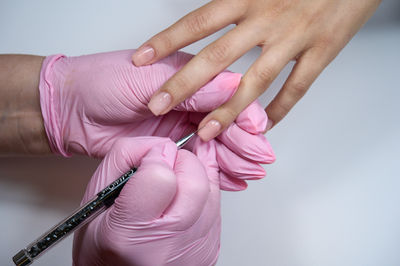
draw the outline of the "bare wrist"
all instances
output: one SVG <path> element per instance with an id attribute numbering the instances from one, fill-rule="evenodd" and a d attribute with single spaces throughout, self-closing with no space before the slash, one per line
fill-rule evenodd
<path id="1" fill-rule="evenodd" d="M 2 129 L 0 132 L 0 154 L 43 154 L 50 153 L 50 150 L 44 128 L 40 105 L 38 85 L 39 83 L 39 76 L 43 57 L 27 55 L 0 55 L 0 90 L 2 97 L 0 100 L 0 125 Z"/>

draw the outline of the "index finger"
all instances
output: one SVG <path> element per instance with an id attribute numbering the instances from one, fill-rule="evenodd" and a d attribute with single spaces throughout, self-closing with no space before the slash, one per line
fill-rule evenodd
<path id="1" fill-rule="evenodd" d="M 203 49 L 194 57 L 179 71 L 172 76 L 152 97 L 148 105 L 149 109 L 156 115 L 162 115 L 168 112 L 188 97 L 194 94 L 198 89 L 245 53 L 260 42 L 260 36 L 257 32 L 247 30 L 252 22 L 244 22 L 239 25 L 214 42 Z M 246 38 L 246 42 L 241 41 Z"/>
<path id="2" fill-rule="evenodd" d="M 139 66 L 151 64 L 186 46 L 211 34 L 219 30 L 232 23 L 240 16 L 244 9 L 242 8 L 232 8 L 232 3 L 229 1 L 222 0 L 224 1 L 213 1 L 203 6 L 188 14 L 166 29 L 157 34 L 140 46 L 138 50 L 133 54 L 132 59 L 133 63 L 137 66 Z"/>

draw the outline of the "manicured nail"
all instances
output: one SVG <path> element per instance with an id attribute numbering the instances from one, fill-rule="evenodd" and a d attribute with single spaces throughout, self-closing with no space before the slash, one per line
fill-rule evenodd
<path id="1" fill-rule="evenodd" d="M 148 107 L 152 112 L 156 116 L 160 114 L 168 108 L 172 101 L 172 98 L 170 94 L 166 92 L 160 92 L 160 93 L 156 95 L 152 98 L 148 104 Z"/>
<path id="2" fill-rule="evenodd" d="M 210 120 L 206 125 L 199 130 L 198 135 L 203 141 L 207 141 L 215 137 L 216 137 L 222 126 L 221 125 L 217 120 Z"/>
<path id="3" fill-rule="evenodd" d="M 273 122 L 272 120 L 268 119 L 266 127 L 266 131 L 268 131 L 272 128 L 274 123 Z"/>
<path id="4" fill-rule="evenodd" d="M 137 66 L 141 66 L 146 64 L 151 61 L 154 57 L 155 56 L 155 52 L 153 48 L 149 46 L 144 46 L 134 53 L 133 58 L 132 57 L 133 63 Z"/>

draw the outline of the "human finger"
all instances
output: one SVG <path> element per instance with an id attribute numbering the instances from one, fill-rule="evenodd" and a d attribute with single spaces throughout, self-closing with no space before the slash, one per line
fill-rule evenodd
<path id="1" fill-rule="evenodd" d="M 256 100 L 249 105 L 236 117 L 235 122 L 239 127 L 249 133 L 254 134 L 258 134 L 264 132 L 265 129 L 267 125 L 268 119 L 266 112 L 264 110 L 258 101 L 259 100 Z"/>
<path id="2" fill-rule="evenodd" d="M 220 189 L 227 191 L 240 191 L 245 190 L 248 186 L 247 182 L 241 179 L 234 178 L 229 176 L 225 173 L 224 172 L 220 172 Z"/>
<path id="3" fill-rule="evenodd" d="M 196 138 L 193 147 L 193 152 L 199 159 L 204 166 L 205 170 L 206 170 L 210 185 L 210 189 L 211 193 L 215 192 L 217 187 L 219 192 L 219 166 L 217 160 L 217 156 L 216 141 L 204 142 L 199 138 Z"/>
<path id="4" fill-rule="evenodd" d="M 175 196 L 177 187 L 177 181 L 173 170 L 177 149 L 176 144 L 171 141 L 167 141 L 159 144 L 154 144 L 138 163 L 136 161 L 137 170 L 121 191 L 120 194 L 108 211 L 110 226 L 121 226 L 139 223 L 143 225 L 148 224 L 161 217 L 164 212 L 170 204 Z M 139 148 L 135 142 L 131 142 L 135 144 L 121 146 L 120 156 L 114 158 L 115 160 L 124 161 L 124 157 L 131 158 L 130 154 L 134 154 Z M 132 164 L 130 163 L 122 166 L 121 170 L 128 171 Z"/>
<path id="5" fill-rule="evenodd" d="M 186 99 L 175 107 L 174 110 L 180 111 L 202 113 L 210 112 L 230 99 L 239 86 L 240 80 L 242 75 L 238 73 L 234 73 L 229 71 L 224 71 L 218 75 L 208 82 L 198 90 L 190 97 Z"/>
<path id="6" fill-rule="evenodd" d="M 167 56 L 173 52 L 179 49 L 205 37 L 213 33 L 234 22 L 240 15 L 244 9 L 232 8 L 232 3 L 229 1 L 211 1 L 211 2 L 191 12 L 163 31 L 157 34 L 140 46 L 138 50 L 132 55 L 132 60 L 135 65 L 139 66 L 151 64 Z"/>
<path id="7" fill-rule="evenodd" d="M 277 46 L 273 46 L 265 51 L 248 70 L 242 79 L 238 89 L 230 100 L 206 116 L 200 124 L 199 136 L 206 142 L 219 134 L 234 121 L 238 114 L 265 91 L 287 63 L 296 56 L 299 48 L 294 45 L 294 42 L 286 42 L 288 43 Z"/>
<path id="8" fill-rule="evenodd" d="M 156 115 L 163 115 L 190 96 L 194 94 L 197 90 L 241 56 L 260 42 L 260 36 L 253 32 L 246 30 L 249 26 L 248 23 L 242 23 L 211 44 L 206 47 L 201 51 L 167 81 L 163 85 L 152 97 L 148 105 L 149 109 Z M 248 41 L 242 42 L 243 38 Z"/>
<path id="9" fill-rule="evenodd" d="M 272 148 L 268 140 L 263 134 L 259 133 L 254 134 L 243 129 L 236 123 L 232 123 L 229 127 L 222 132 L 217 138 L 219 143 L 220 143 L 227 147 L 231 152 L 236 154 L 244 159 L 252 162 L 269 164 L 275 162 L 275 156 Z M 252 120 L 246 121 L 247 117 L 243 115 L 243 120 L 240 121 L 244 124 L 251 124 L 250 129 L 254 130 L 256 129 L 262 132 L 265 128 L 265 123 L 258 123 L 259 119 L 253 119 L 257 124 L 253 124 Z M 197 125 L 204 116 L 203 114 L 197 113 L 192 113 L 189 118 L 191 123 Z M 265 114 L 265 110 L 261 109 L 264 114 Z M 217 153 L 218 149 L 219 145 L 217 145 Z M 262 125 L 257 128 L 257 125 Z"/>
<path id="10" fill-rule="evenodd" d="M 114 142 L 109 151 L 104 157 L 104 158 L 90 180 L 86 189 L 85 194 L 82 200 L 82 204 L 86 202 L 102 189 L 133 167 L 137 167 L 145 154 L 154 146 L 163 145 L 163 143 L 170 142 L 171 140 L 167 138 L 157 137 L 147 137 L 121 138 Z"/>
<path id="11" fill-rule="evenodd" d="M 247 132 L 242 129 L 235 124 L 232 124 L 224 131 L 218 136 L 218 140 L 236 154 L 245 159 L 253 162 L 269 164 L 275 162 L 275 157 L 274 153 L 270 144 L 264 135 L 260 134 L 254 135 Z"/>
<path id="12" fill-rule="evenodd" d="M 271 122 L 268 130 L 282 120 L 294 106 L 305 94 L 315 80 L 331 60 L 319 49 L 311 49 L 304 53 L 298 60 L 288 78 L 279 92 L 267 107 L 266 111 Z"/>
<path id="13" fill-rule="evenodd" d="M 246 180 L 254 180 L 263 178 L 266 174 L 264 168 L 259 164 L 255 162 L 245 159 L 234 153 L 224 145 L 220 144 L 221 143 L 217 143 L 217 148 L 216 157 L 220 170 L 227 174 L 229 176 L 235 178 Z"/>
<path id="14" fill-rule="evenodd" d="M 182 149 L 178 151 L 174 168 L 177 180 L 177 193 L 173 201 L 164 214 L 163 219 L 162 217 L 163 222 L 166 226 L 170 226 L 176 230 L 185 230 L 191 227 L 199 218 L 202 213 L 208 198 L 210 190 L 209 182 L 205 168 L 196 156 L 192 152 Z"/>

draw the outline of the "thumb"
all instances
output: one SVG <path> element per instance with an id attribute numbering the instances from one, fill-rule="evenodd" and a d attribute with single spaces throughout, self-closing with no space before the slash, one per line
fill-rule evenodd
<path id="1" fill-rule="evenodd" d="M 122 190 L 114 205 L 110 209 L 109 214 L 110 220 L 118 225 L 141 224 L 146 224 L 155 220 L 161 217 L 174 198 L 176 193 L 177 185 L 176 177 L 173 171 L 173 169 L 177 153 L 177 145 L 171 141 L 168 141 L 153 147 L 144 155 L 136 172 L 127 183 Z"/>
<path id="2" fill-rule="evenodd" d="M 138 166 L 143 158 L 152 148 L 172 141 L 168 138 L 154 137 L 149 137 L 145 137 L 125 138 L 121 138 L 114 142 L 114 143 L 94 173 L 88 184 L 83 198 L 81 203 L 85 203 L 97 193 L 113 182 L 119 177 L 124 174 L 130 169 Z"/>
<path id="3" fill-rule="evenodd" d="M 139 169 L 131 178 L 124 187 L 115 202 L 108 210 L 105 215 L 110 215 L 111 221 L 120 222 L 120 219 L 127 219 L 134 215 L 139 219 L 147 221 L 151 217 L 156 216 L 163 211 L 162 208 L 175 193 L 175 188 L 174 177 L 171 173 L 175 158 L 177 149 L 176 145 L 169 138 L 149 137 L 137 137 L 135 138 L 122 138 L 115 142 L 110 151 L 106 155 L 88 184 L 82 203 L 86 202 L 102 189 L 107 186 L 130 169 L 136 167 Z M 153 207 L 154 199 L 159 199 L 164 202 L 159 209 Z M 148 202 L 144 200 L 151 198 Z M 144 176 L 149 180 L 144 180 Z"/>

